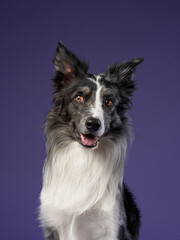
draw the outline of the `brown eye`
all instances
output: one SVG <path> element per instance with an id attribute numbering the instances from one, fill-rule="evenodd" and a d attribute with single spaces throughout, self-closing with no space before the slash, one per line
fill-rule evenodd
<path id="1" fill-rule="evenodd" d="M 106 98 L 105 105 L 109 107 L 110 106 L 112 105 L 112 101 L 107 99 Z"/>
<path id="2" fill-rule="evenodd" d="M 81 103 L 83 102 L 83 97 L 82 96 L 78 96 L 76 97 L 75 98 L 76 102 Z"/>

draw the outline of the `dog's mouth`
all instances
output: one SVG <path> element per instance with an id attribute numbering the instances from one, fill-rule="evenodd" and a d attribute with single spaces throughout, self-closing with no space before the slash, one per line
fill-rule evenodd
<path id="1" fill-rule="evenodd" d="M 83 146 L 91 148 L 96 146 L 98 142 L 99 138 L 98 136 L 94 136 L 93 134 L 79 134 L 80 142 Z"/>

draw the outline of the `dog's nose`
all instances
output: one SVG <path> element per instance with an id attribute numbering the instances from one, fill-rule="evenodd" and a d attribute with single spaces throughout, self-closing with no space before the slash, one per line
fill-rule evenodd
<path id="1" fill-rule="evenodd" d="M 98 118 L 90 117 L 88 119 L 87 117 L 86 124 L 85 122 L 86 128 L 89 130 L 87 131 L 94 132 L 98 131 L 101 125 L 101 123 L 99 119 Z"/>

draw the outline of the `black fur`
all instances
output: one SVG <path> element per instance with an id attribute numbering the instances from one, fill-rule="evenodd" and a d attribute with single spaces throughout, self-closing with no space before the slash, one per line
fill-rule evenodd
<path id="1" fill-rule="evenodd" d="M 139 229 L 141 224 L 140 217 L 140 212 L 138 208 L 137 209 L 137 205 L 135 202 L 134 198 L 132 194 L 127 187 L 127 186 L 124 185 L 124 191 L 123 195 L 125 211 L 126 213 L 127 222 L 127 226 L 126 227 L 131 236 L 132 239 L 137 240 L 139 235 Z M 119 235 L 118 236 L 119 240 L 128 240 L 126 237 L 125 228 L 121 227 L 119 231 Z"/>
<path id="2" fill-rule="evenodd" d="M 43 230 L 45 231 L 44 232 L 45 240 L 60 240 L 59 237 L 58 233 L 56 232 L 58 231 L 56 231 L 51 228 L 47 228 Z"/>

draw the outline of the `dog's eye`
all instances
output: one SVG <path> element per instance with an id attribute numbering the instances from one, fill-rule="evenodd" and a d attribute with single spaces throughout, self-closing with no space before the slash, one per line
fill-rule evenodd
<path id="1" fill-rule="evenodd" d="M 109 107 L 110 106 L 112 105 L 112 101 L 108 99 L 105 100 L 105 105 Z"/>
<path id="2" fill-rule="evenodd" d="M 79 103 L 85 102 L 84 101 L 83 97 L 79 95 L 80 96 L 76 96 L 75 99 L 75 100 L 78 104 Z"/>

